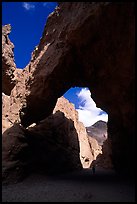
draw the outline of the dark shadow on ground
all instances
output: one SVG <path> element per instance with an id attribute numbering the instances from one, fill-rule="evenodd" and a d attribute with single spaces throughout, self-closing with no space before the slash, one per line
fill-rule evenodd
<path id="1" fill-rule="evenodd" d="M 23 181 L 19 183 L 7 186 L 3 186 L 2 194 L 2 198 L 3 202 L 135 202 L 135 188 L 134 183 L 128 180 L 120 179 L 114 172 L 107 170 L 101 169 L 97 169 L 94 176 L 91 169 L 84 169 L 82 170 L 64 174 L 56 176 L 48 176 L 41 174 L 34 174 L 27 178 Z"/>
<path id="2" fill-rule="evenodd" d="M 134 180 L 131 178 L 125 176 L 122 176 L 116 173 L 114 170 L 110 169 L 105 169 L 98 167 L 96 168 L 96 172 L 94 175 L 91 168 L 79 170 L 73 172 L 62 174 L 63 175 L 54 176 L 50 179 L 59 180 L 69 180 L 79 182 L 93 183 L 94 181 L 97 185 L 97 183 L 105 182 L 108 183 L 125 182 L 123 181 L 127 182 L 132 183 L 134 184 Z"/>

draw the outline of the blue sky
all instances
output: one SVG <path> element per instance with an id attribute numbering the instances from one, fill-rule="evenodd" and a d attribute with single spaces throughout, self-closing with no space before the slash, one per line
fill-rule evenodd
<path id="1" fill-rule="evenodd" d="M 2 2 L 2 25 L 11 24 L 12 29 L 9 37 L 15 46 L 14 51 L 15 62 L 17 67 L 23 69 L 29 62 L 31 58 L 31 54 L 37 44 L 38 45 L 44 29 L 48 15 L 54 10 L 57 5 L 57 2 Z M 75 105 L 75 107 L 78 112 L 79 116 L 79 120 L 84 123 L 85 126 L 89 126 L 100 120 L 108 121 L 108 117 L 106 113 L 100 109 L 96 107 L 95 103 L 91 97 L 91 94 L 88 88 L 82 87 L 76 87 L 72 88 L 65 93 L 64 96 L 66 98 Z"/>
<path id="2" fill-rule="evenodd" d="M 18 68 L 23 68 L 27 65 L 30 60 L 32 51 L 33 51 L 36 45 L 38 45 L 44 29 L 48 15 L 52 12 L 57 5 L 57 3 L 55 2 L 2 2 L 2 25 L 9 24 L 11 24 L 12 29 L 10 34 L 9 36 L 11 40 L 14 44 L 15 46 L 14 50 L 15 62 Z"/>

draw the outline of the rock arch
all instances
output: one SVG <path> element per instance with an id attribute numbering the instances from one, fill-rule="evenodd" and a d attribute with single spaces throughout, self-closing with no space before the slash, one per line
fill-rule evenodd
<path id="1" fill-rule="evenodd" d="M 108 131 L 108 135 L 111 139 L 112 143 L 112 148 L 113 160 L 116 170 L 124 172 L 133 173 L 134 165 L 134 120 L 135 94 L 134 81 L 135 77 L 134 70 L 134 52 L 135 32 L 134 3 L 88 2 L 60 3 L 52 14 L 48 18 L 40 43 L 36 48 L 32 54 L 31 61 L 23 71 L 24 79 L 24 86 L 22 86 L 22 107 L 20 111 L 21 124 L 26 127 L 33 123 L 41 120 L 47 117 L 52 111 L 58 98 L 64 94 L 70 87 L 81 86 L 92 88 L 92 95 L 97 105 L 109 114 Z"/>

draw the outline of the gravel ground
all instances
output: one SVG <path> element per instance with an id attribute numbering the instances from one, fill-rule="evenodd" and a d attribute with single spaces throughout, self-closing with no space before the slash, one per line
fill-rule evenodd
<path id="1" fill-rule="evenodd" d="M 123 178 L 119 178 L 113 171 L 101 169 L 96 169 L 96 173 L 97 174 L 93 175 L 91 169 L 83 169 L 82 171 L 76 172 L 71 173 L 58 176 L 49 176 L 33 174 L 20 183 L 7 185 L 2 186 L 2 202 L 135 202 L 135 186 L 132 180 Z"/>

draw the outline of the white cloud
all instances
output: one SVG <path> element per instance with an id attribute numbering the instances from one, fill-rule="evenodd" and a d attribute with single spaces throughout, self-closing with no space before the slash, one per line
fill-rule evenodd
<path id="1" fill-rule="evenodd" d="M 106 122 L 108 121 L 108 115 L 103 111 L 99 108 L 97 108 L 95 103 L 91 97 L 91 95 L 90 91 L 86 88 L 82 88 L 80 92 L 76 94 L 78 96 L 79 102 L 79 108 L 77 109 L 79 116 L 79 121 L 83 122 L 83 125 L 84 123 L 85 127 L 87 127 L 92 125 L 99 120 L 102 120 Z"/>
<path id="2" fill-rule="evenodd" d="M 24 1 L 22 6 L 27 10 L 34 9 L 35 7 L 35 5 L 31 3 L 25 2 Z"/>
<path id="3" fill-rule="evenodd" d="M 49 8 L 53 6 L 55 4 L 52 2 L 45 2 L 44 1 L 43 6 Z"/>
<path id="4" fill-rule="evenodd" d="M 46 2 L 42 4 L 44 5 L 42 6 L 46 7 L 48 4 L 48 2 Z"/>
<path id="5" fill-rule="evenodd" d="M 43 6 L 49 8 L 52 4 L 52 2 L 47 2 L 43 3 Z"/>

